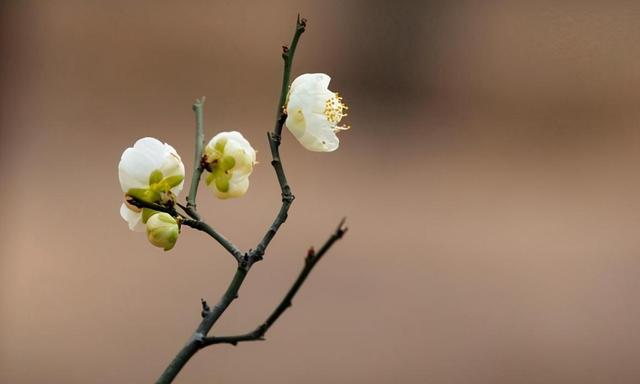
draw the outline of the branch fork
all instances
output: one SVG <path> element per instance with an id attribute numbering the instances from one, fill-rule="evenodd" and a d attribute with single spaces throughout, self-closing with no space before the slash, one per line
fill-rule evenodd
<path id="1" fill-rule="evenodd" d="M 347 230 L 343 219 L 335 231 L 316 253 L 311 247 L 305 258 L 304 266 L 292 286 L 266 320 L 249 333 L 229 336 L 208 336 L 213 326 L 228 307 L 238 296 L 238 292 L 251 268 L 254 264 L 262 259 L 269 244 L 287 218 L 289 209 L 295 198 L 287 181 L 280 157 L 279 150 L 282 129 L 287 117 L 285 107 L 290 81 L 292 63 L 299 38 L 306 28 L 306 21 L 298 15 L 295 32 L 290 45 L 283 47 L 284 70 L 281 91 L 278 104 L 275 127 L 272 132 L 267 132 L 272 158 L 271 162 L 281 189 L 282 204 L 273 222 L 255 248 L 246 252 L 242 251 L 230 241 L 205 222 L 197 211 L 196 198 L 198 186 L 203 172 L 206 168 L 203 162 L 204 134 L 204 118 L 203 109 L 205 98 L 197 99 L 193 105 L 196 123 L 194 169 L 185 206 L 180 204 L 165 206 L 143 202 L 134 198 L 128 198 L 129 203 L 140 208 L 149 208 L 168 213 L 177 218 L 182 224 L 206 233 L 214 239 L 233 256 L 237 263 L 237 269 L 227 289 L 215 306 L 211 308 L 205 300 L 201 299 L 201 312 L 202 320 L 189 340 L 178 353 L 157 381 L 157 384 L 171 383 L 191 357 L 199 350 L 215 344 L 227 344 L 236 345 L 241 342 L 264 340 L 265 334 L 291 304 L 293 299 L 313 268 L 334 243 L 342 237 Z M 178 213 L 176 206 L 182 211 Z"/>

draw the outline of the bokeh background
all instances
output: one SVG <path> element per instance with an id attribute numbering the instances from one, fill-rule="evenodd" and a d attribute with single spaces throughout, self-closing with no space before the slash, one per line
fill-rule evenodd
<path id="1" fill-rule="evenodd" d="M 117 212 L 122 199 L 116 168 L 122 151 L 140 137 L 152 135 L 172 144 L 192 170 L 193 127 L 192 100 L 206 94 L 206 136 L 222 130 L 241 130 L 260 153 L 248 195 L 236 201 L 218 201 L 202 187 L 198 205 L 208 221 L 246 250 L 257 242 L 279 208 L 279 189 L 270 165 L 265 132 L 273 127 L 281 74 L 280 46 L 290 41 L 297 12 L 310 20 L 294 62 L 294 74 L 325 71 L 349 105 L 351 130 L 342 134 L 341 149 L 329 155 L 305 152 L 287 131 L 281 153 L 297 201 L 264 260 L 253 269 L 237 300 L 213 331 L 218 335 L 250 331 L 271 311 L 296 276 L 309 245 L 321 245 L 343 216 L 347 216 L 350 232 L 318 266 L 289 310 L 269 332 L 266 342 L 208 348 L 195 356 L 176 383 L 640 383 L 640 235 L 640 3 L 599 1 L 534 2 L 494 1 L 471 2 L 303 1 L 263 2 L 199 1 L 2 1 L 0 7 L 0 169 L 3 206 L 0 224 L 0 383 L 152 383 L 199 323 L 200 297 L 216 302 L 236 268 L 232 259 L 204 234 L 185 229 L 174 251 L 166 253 L 149 245 L 143 234 L 131 233 Z"/>

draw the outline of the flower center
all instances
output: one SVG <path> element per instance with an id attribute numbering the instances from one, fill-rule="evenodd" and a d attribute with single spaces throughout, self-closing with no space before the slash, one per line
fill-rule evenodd
<path id="1" fill-rule="evenodd" d="M 349 108 L 343 103 L 342 98 L 336 93 L 330 98 L 326 101 L 325 106 L 324 114 L 328 121 L 334 125 L 336 125 L 340 122 L 343 117 L 347 116 L 346 110 Z M 336 128 L 344 129 L 347 127 L 337 127 Z"/>
<path id="2" fill-rule="evenodd" d="M 182 183 L 184 176 L 180 175 L 176 175 L 164 177 L 162 170 L 155 170 L 150 174 L 148 182 L 149 186 L 146 188 L 132 188 L 127 191 L 126 195 L 130 196 L 142 201 L 153 203 L 167 204 L 171 201 L 175 201 L 175 196 L 170 190 Z"/>

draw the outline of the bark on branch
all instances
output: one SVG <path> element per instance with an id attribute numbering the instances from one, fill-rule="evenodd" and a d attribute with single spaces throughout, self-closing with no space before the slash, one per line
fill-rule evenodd
<path id="1" fill-rule="evenodd" d="M 317 253 L 311 250 L 305 260 L 305 266 L 286 295 L 267 320 L 253 331 L 244 335 L 221 337 L 208 337 L 209 332 L 220 317 L 237 297 L 240 289 L 253 264 L 262 259 L 267 248 L 281 226 L 286 221 L 289 209 L 294 199 L 281 162 L 279 150 L 282 129 L 286 119 L 285 104 L 290 82 L 292 64 L 298 41 L 306 27 L 306 20 L 298 17 L 294 34 L 290 47 L 283 47 L 284 72 L 274 131 L 268 133 L 273 165 L 281 190 L 282 202 L 279 210 L 273 222 L 255 248 L 245 253 L 203 221 L 196 209 L 196 193 L 203 170 L 201 163 L 204 135 L 203 110 L 204 98 L 197 100 L 193 107 L 196 117 L 196 126 L 195 167 L 186 206 L 177 204 L 189 217 L 179 214 L 174 206 L 166 207 L 154 205 L 153 209 L 157 208 L 180 218 L 182 224 L 207 233 L 233 255 L 238 264 L 236 271 L 227 289 L 217 303 L 211 308 L 202 300 L 202 320 L 188 341 L 174 358 L 156 382 L 158 384 L 166 384 L 171 383 L 194 354 L 201 349 L 214 344 L 225 343 L 236 344 L 242 341 L 261 340 L 267 331 L 290 305 L 293 298 L 300 288 L 315 265 L 334 243 L 342 237 L 347 229 L 344 225 L 344 220 Z"/>

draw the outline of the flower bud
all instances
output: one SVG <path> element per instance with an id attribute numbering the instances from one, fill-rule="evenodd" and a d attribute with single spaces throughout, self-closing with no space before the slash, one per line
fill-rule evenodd
<path id="1" fill-rule="evenodd" d="M 146 224 L 148 240 L 155 246 L 162 248 L 167 251 L 173 248 L 178 238 L 180 230 L 176 221 L 170 214 L 163 212 L 155 214 L 148 218 Z"/>
<path id="2" fill-rule="evenodd" d="M 256 162 L 256 152 L 249 143 L 239 132 L 233 131 L 231 132 L 222 132 L 213 137 L 204 149 L 204 161 L 208 174 L 205 179 L 205 184 L 212 189 L 218 198 L 223 199 L 242 196 L 247 192 L 249 185 L 249 181 L 248 177 L 252 173 L 253 167 Z"/>

